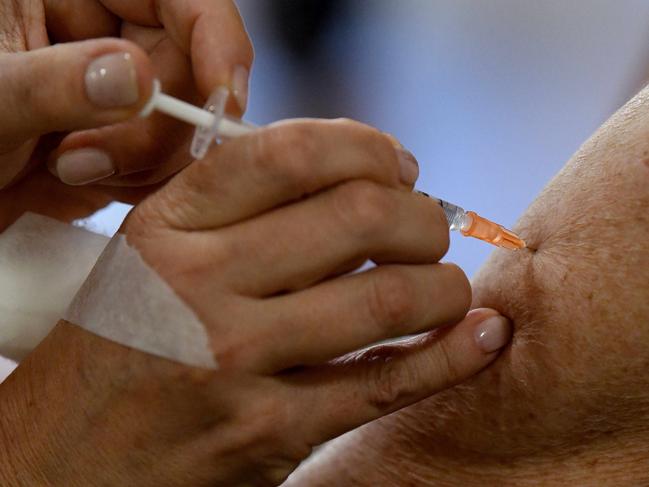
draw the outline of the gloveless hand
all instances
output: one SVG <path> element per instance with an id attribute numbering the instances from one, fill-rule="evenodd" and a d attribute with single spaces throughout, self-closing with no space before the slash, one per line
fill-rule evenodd
<path id="1" fill-rule="evenodd" d="M 24 0 L 0 0 L 0 188 L 25 181 L 49 160 L 50 170 L 65 184 L 80 185 L 99 182 L 109 186 L 141 186 L 160 182 L 189 163 L 188 145 L 194 128 L 157 113 L 143 120 L 137 115 L 151 95 L 153 77 L 159 78 L 165 91 L 198 104 L 219 86 L 227 86 L 234 95 L 228 110 L 238 115 L 245 111 L 249 67 L 252 61 L 252 48 L 237 10 L 232 0 Z M 28 181 L 25 187 L 14 190 L 12 212 L 50 205 L 53 216 L 80 211 L 73 207 L 79 196 L 68 191 L 69 197 L 60 198 L 63 189 L 54 190 L 58 198 L 48 198 L 48 193 L 34 192 L 22 197 L 35 186 Z M 123 197 L 119 191 L 95 189 L 91 199 L 100 202 L 110 197 Z M 30 200 L 19 209 L 14 202 Z M 0 216 L 10 210 L 0 207 Z"/>
<path id="2" fill-rule="evenodd" d="M 478 310 L 450 329 L 465 316 L 471 300 L 470 285 L 459 267 L 438 262 L 449 246 L 448 227 L 442 209 L 429 199 L 410 192 L 418 171 L 413 158 L 378 131 L 355 122 L 302 120 L 278 123 L 215 148 L 205 160 L 195 162 L 133 211 L 123 229 L 129 242 L 204 322 L 219 370 L 201 370 L 160 359 L 96 337 L 75 326 L 62 322 L 3 387 L 17 387 L 27 374 L 37 422 L 53 424 L 64 439 L 60 454 L 69 460 L 63 468 L 47 447 L 47 426 L 31 435 L 27 465 L 68 485 L 88 479 L 116 485 L 278 485 L 317 444 L 444 389 L 472 375 L 492 361 L 510 337 L 508 323 L 493 310 Z M 67 384 L 66 414 L 55 414 L 42 403 L 42 395 L 49 392 L 62 400 L 66 393 L 48 384 Z M 365 348 L 379 341 L 410 334 L 420 334 L 404 341 Z M 349 273 L 370 258 L 378 266 L 362 272 Z M 21 411 L 20 405 L 1 410 Z M 13 422 L 32 424 L 23 417 Z"/>

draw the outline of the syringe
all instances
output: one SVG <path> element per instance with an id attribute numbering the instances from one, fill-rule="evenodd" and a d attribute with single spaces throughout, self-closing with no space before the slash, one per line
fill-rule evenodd
<path id="1" fill-rule="evenodd" d="M 225 113 L 225 108 L 229 93 L 226 88 L 216 90 L 202 109 L 161 92 L 160 82 L 156 79 L 152 96 L 140 115 L 146 117 L 156 110 L 196 126 L 196 130 L 191 147 L 191 153 L 194 158 L 201 159 L 205 156 L 212 143 L 219 140 L 236 137 L 249 133 L 257 127 L 242 120 L 230 116 Z M 500 225 L 484 218 L 472 211 L 466 211 L 462 208 L 446 201 L 418 191 L 421 194 L 433 199 L 443 208 L 450 230 L 459 231 L 465 236 L 473 237 L 503 248 L 513 250 L 525 248 L 525 242 L 514 233 Z"/>
<path id="2" fill-rule="evenodd" d="M 190 150 L 192 156 L 196 159 L 204 158 L 212 143 L 222 139 L 237 137 L 249 133 L 257 127 L 242 120 L 229 116 L 224 112 L 229 95 L 229 91 L 224 87 L 217 89 L 210 97 L 202 109 L 184 101 L 170 96 L 161 92 L 161 86 L 159 80 L 154 80 L 152 96 L 139 114 L 143 117 L 148 117 L 155 109 L 168 115 L 194 125 L 196 129 Z"/>
<path id="3" fill-rule="evenodd" d="M 468 236 L 479 239 L 499 247 L 514 250 L 525 248 L 526 244 L 518 235 L 502 226 L 483 217 L 472 211 L 466 211 L 462 208 L 439 198 L 431 196 L 426 193 L 418 190 L 417 192 L 438 202 L 444 211 L 449 227 L 450 231 L 460 231 L 464 236 Z"/>

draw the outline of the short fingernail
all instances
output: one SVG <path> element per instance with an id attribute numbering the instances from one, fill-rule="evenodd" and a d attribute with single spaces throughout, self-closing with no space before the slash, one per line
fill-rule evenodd
<path id="1" fill-rule="evenodd" d="M 139 98 L 139 91 L 137 73 L 131 54 L 127 53 L 115 53 L 101 56 L 91 62 L 87 69 L 85 77 L 86 92 L 89 99 L 94 105 L 103 108 L 111 108 L 124 107 L 135 104 Z"/>
<path id="2" fill-rule="evenodd" d="M 101 180 L 115 174 L 115 168 L 109 155 L 103 151 L 91 148 L 85 148 L 81 149 L 73 150 L 63 153 L 57 160 L 55 166 L 56 173 L 61 181 L 70 185 L 82 185 L 87 184 Z"/>
<path id="3" fill-rule="evenodd" d="M 248 68 L 242 65 L 237 65 L 233 71 L 232 86 L 232 92 L 242 112 L 246 111 L 248 100 L 249 72 Z"/>
<path id="4" fill-rule="evenodd" d="M 413 154 L 409 151 L 398 146 L 396 149 L 400 167 L 400 178 L 403 183 L 409 185 L 414 185 L 419 175 L 419 166 Z"/>
<path id="5" fill-rule="evenodd" d="M 477 344 L 485 353 L 491 353 L 505 346 L 509 341 L 511 337 L 511 327 L 509 321 L 504 317 L 499 315 L 488 318 L 477 326 L 474 337 Z"/>

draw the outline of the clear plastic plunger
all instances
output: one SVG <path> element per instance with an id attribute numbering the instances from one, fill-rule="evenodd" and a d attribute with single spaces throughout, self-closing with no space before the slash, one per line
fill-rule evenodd
<path id="1" fill-rule="evenodd" d="M 140 113 L 141 117 L 146 117 L 156 110 L 196 126 L 195 132 L 191 147 L 191 154 L 196 159 L 203 159 L 213 142 L 224 139 L 236 137 L 249 133 L 257 127 L 251 124 L 227 115 L 225 109 L 230 92 L 224 87 L 218 89 L 210 96 L 203 109 L 168 95 L 162 92 L 159 80 L 154 80 L 152 97 Z"/>
<path id="2" fill-rule="evenodd" d="M 191 154 L 196 159 L 201 159 L 205 156 L 213 142 L 228 138 L 238 137 L 254 130 L 255 126 L 243 121 L 229 116 L 224 112 L 229 95 L 229 91 L 225 87 L 221 87 L 214 92 L 207 101 L 203 108 L 204 112 L 212 113 L 213 119 L 210 125 L 197 126 L 191 146 Z"/>

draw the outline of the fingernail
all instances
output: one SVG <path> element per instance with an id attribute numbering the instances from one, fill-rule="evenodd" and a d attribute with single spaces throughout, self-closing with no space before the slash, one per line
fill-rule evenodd
<path id="1" fill-rule="evenodd" d="M 91 62 L 87 69 L 85 77 L 86 92 L 90 101 L 99 107 L 106 108 L 126 107 L 137 102 L 139 98 L 139 90 L 136 69 L 130 53 L 115 53 L 102 56 Z"/>
<path id="2" fill-rule="evenodd" d="M 396 150 L 400 167 L 400 178 L 403 183 L 409 185 L 414 185 L 419 175 L 419 166 L 413 154 L 405 149 L 398 147 Z"/>
<path id="3" fill-rule="evenodd" d="M 237 65 L 233 71 L 232 84 L 232 92 L 242 112 L 246 111 L 248 99 L 249 73 L 248 68 L 242 65 Z"/>
<path id="4" fill-rule="evenodd" d="M 509 342 L 511 335 L 511 327 L 509 322 L 504 316 L 492 316 L 478 325 L 475 331 L 474 337 L 477 344 L 485 353 L 491 353 L 503 347 Z"/>
<path id="5" fill-rule="evenodd" d="M 103 151 L 91 148 L 85 148 L 81 149 L 73 150 L 64 153 L 57 159 L 55 170 L 60 180 L 65 183 L 71 185 L 83 185 L 98 181 L 113 175 L 116 171 L 112 161 L 109 155 Z"/>

